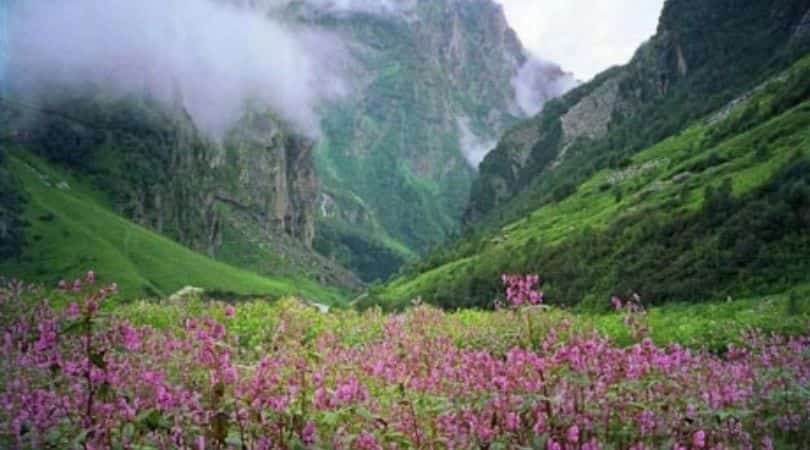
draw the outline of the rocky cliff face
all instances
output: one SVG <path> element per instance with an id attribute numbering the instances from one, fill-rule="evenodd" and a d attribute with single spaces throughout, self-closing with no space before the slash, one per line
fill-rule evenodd
<path id="1" fill-rule="evenodd" d="M 311 248 L 314 235 L 315 213 L 318 185 L 312 160 L 313 143 L 309 138 L 287 133 L 277 120 L 269 113 L 248 112 L 244 118 L 228 136 L 224 145 L 225 161 L 219 161 L 218 169 L 231 174 L 228 178 L 233 181 L 229 186 L 219 186 L 215 199 L 254 214 L 267 229 L 283 232 Z"/>
<path id="2" fill-rule="evenodd" d="M 709 2 L 694 0 L 668 0 L 665 5 L 656 35 L 641 47 L 628 65 L 609 70 L 561 98 L 547 104 L 543 112 L 508 132 L 482 165 L 480 176 L 476 181 L 465 214 L 468 224 L 476 223 L 498 210 L 507 216 L 518 214 L 517 209 L 528 210 L 566 193 L 565 184 L 575 185 L 582 176 L 603 167 L 617 165 L 634 152 L 682 129 L 690 120 L 707 115 L 757 85 L 809 49 L 807 39 L 802 35 L 810 0 L 718 0 Z M 523 196 L 512 205 L 504 206 L 519 194 Z M 762 61 L 770 61 L 763 70 Z M 506 212 L 504 208 L 517 210 L 512 213 Z"/>
<path id="3" fill-rule="evenodd" d="M 420 0 L 406 3 L 394 12 L 380 14 L 312 8 L 295 2 L 286 13 L 334 32 L 347 42 L 356 65 L 357 93 L 326 111 L 322 138 L 315 150 L 317 171 L 322 183 L 320 225 L 316 248 L 363 273 L 362 262 L 368 253 L 378 254 L 382 263 L 375 265 L 375 273 L 364 273 L 366 280 L 385 276 L 396 270 L 402 261 L 427 249 L 458 229 L 461 213 L 482 154 L 489 150 L 499 133 L 526 115 L 516 98 L 517 85 L 531 102 L 539 103 L 559 93 L 570 76 L 551 64 L 534 64 L 519 77 L 529 60 L 520 42 L 508 25 L 501 7 L 491 0 Z"/>

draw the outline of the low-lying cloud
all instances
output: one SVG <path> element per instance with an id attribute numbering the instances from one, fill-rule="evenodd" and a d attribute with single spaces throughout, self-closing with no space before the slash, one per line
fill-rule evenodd
<path id="1" fill-rule="evenodd" d="M 416 4 L 416 0 L 306 0 L 304 1 L 312 6 L 331 13 L 363 13 L 377 15 L 395 15 L 404 13 L 413 9 Z"/>
<path id="2" fill-rule="evenodd" d="M 108 87 L 121 94 L 148 93 L 169 104 L 180 100 L 197 125 L 215 137 L 221 136 L 241 115 L 246 101 L 257 101 L 272 109 L 297 129 L 312 136 L 318 135 L 318 108 L 323 102 L 338 99 L 349 91 L 342 71 L 349 66 L 347 53 L 337 36 L 310 28 L 284 24 L 255 9 L 234 6 L 231 2 L 204 0 L 29 0 L 15 3 L 9 18 L 10 46 L 9 78 L 14 90 L 25 95 L 38 95 L 44 86 L 78 88 L 89 85 Z"/>
<path id="3" fill-rule="evenodd" d="M 559 66 L 536 57 L 530 56 L 512 79 L 512 84 L 515 91 L 517 104 L 524 114 L 528 116 L 533 116 L 540 112 L 547 101 L 562 95 L 579 84 L 572 74 L 563 72 Z"/>
<path id="4" fill-rule="evenodd" d="M 456 121 L 459 134 L 459 144 L 464 157 L 470 166 L 477 169 L 479 165 L 486 155 L 496 146 L 497 142 L 495 139 L 481 137 L 477 135 L 471 130 L 469 117 L 457 117 Z"/>
<path id="5" fill-rule="evenodd" d="M 277 12 L 289 9 L 295 12 L 304 13 L 305 16 L 311 14 L 341 15 L 364 14 L 382 16 L 400 16 L 413 10 L 419 0 L 217 0 L 247 6 L 269 12 Z"/>

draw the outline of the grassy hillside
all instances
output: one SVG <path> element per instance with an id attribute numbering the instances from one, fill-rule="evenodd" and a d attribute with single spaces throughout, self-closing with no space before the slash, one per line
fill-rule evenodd
<path id="1" fill-rule="evenodd" d="M 495 151 L 489 153 L 481 165 L 480 174 L 474 184 L 465 216 L 468 224 L 481 228 L 498 227 L 522 217 L 545 204 L 565 196 L 600 170 L 619 167 L 640 151 L 684 130 L 695 121 L 715 111 L 789 67 L 810 50 L 810 37 L 798 23 L 810 8 L 809 0 L 669 0 L 664 5 L 656 34 L 638 49 L 628 64 L 610 69 L 559 99 L 548 103 L 540 114 L 505 134 Z"/>
<path id="2" fill-rule="evenodd" d="M 806 279 L 806 264 L 808 203 L 806 150 L 810 148 L 810 104 L 807 90 L 810 80 L 810 58 L 804 58 L 788 71 L 720 115 L 700 120 L 680 133 L 636 154 L 619 168 L 602 170 L 561 198 L 496 231 L 461 240 L 454 248 L 440 250 L 399 278 L 374 291 L 366 301 L 398 306 L 417 296 L 448 306 L 489 305 L 499 290 L 498 274 L 504 272 L 538 272 L 547 282 L 545 287 L 552 301 L 571 304 L 584 300 L 597 303 L 613 293 L 643 292 L 653 301 L 697 299 L 696 295 L 730 295 L 767 292 L 782 289 Z"/>
<path id="3" fill-rule="evenodd" d="M 168 295 L 189 284 L 209 290 L 245 295 L 279 296 L 295 294 L 330 303 L 340 301 L 340 292 L 323 288 L 312 281 L 300 279 L 268 278 L 215 261 L 120 217 L 107 207 L 102 196 L 71 176 L 29 153 L 11 152 L 8 168 L 22 181 L 28 200 L 24 216 L 29 225 L 26 231 L 26 245 L 20 259 L 7 261 L 0 265 L 0 274 L 52 283 L 58 281 L 53 276 L 75 276 L 94 268 L 103 279 L 118 282 L 123 297 L 154 296 Z"/>

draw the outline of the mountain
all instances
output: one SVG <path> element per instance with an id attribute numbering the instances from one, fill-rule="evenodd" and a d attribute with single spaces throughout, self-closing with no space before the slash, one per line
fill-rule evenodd
<path id="1" fill-rule="evenodd" d="M 122 217 L 105 201 L 106 195 L 87 184 L 85 179 L 44 160 L 17 146 L 11 145 L 6 166 L 15 174 L 20 190 L 25 194 L 25 207 L 20 219 L 25 222 L 25 244 L 18 258 L 0 260 L 0 273 L 10 277 L 23 277 L 55 285 L 61 276 L 76 276 L 89 269 L 96 269 L 104 282 L 118 282 L 120 296 L 127 299 L 143 296 L 165 297 L 189 285 L 205 289 L 210 294 L 274 296 L 296 295 L 328 303 L 341 302 L 345 294 L 338 289 L 325 287 L 303 276 L 292 275 L 264 276 L 228 265 L 191 250 L 147 228 Z"/>
<path id="2" fill-rule="evenodd" d="M 34 75 L 46 68 L 57 72 L 53 81 L 41 73 L 36 76 L 56 85 L 33 101 L 24 97 L 6 105 L 6 140 L 87 181 L 119 215 L 217 260 L 269 276 L 303 276 L 338 288 L 355 289 L 364 281 L 384 278 L 457 231 L 478 161 L 493 147 L 498 134 L 574 84 L 573 78 L 554 65 L 529 56 L 507 23 L 501 8 L 491 0 L 395 1 L 390 8 L 371 7 L 375 2 L 345 3 L 219 0 L 220 7 L 186 8 L 193 14 L 222 14 L 230 18 L 212 22 L 229 29 L 239 19 L 252 29 L 262 26 L 249 11 L 266 13 L 271 32 L 256 34 L 262 38 L 286 36 L 286 27 L 303 31 L 300 47 L 280 41 L 278 52 L 308 49 L 321 64 L 346 64 L 339 72 L 351 75 L 349 94 L 319 106 L 320 126 L 302 127 L 282 119 L 309 109 L 307 93 L 299 98 L 308 104 L 265 106 L 259 98 L 249 103 L 237 120 L 220 133 L 221 121 L 240 100 L 219 98 L 246 90 L 228 83 L 218 96 L 214 86 L 201 96 L 198 75 L 182 65 L 196 57 L 217 68 L 212 42 L 192 29 L 187 36 L 203 39 L 182 62 L 175 62 L 172 45 L 164 52 L 144 52 L 139 40 L 112 38 L 124 48 L 110 51 L 130 55 L 133 67 L 156 65 L 166 69 L 162 76 L 144 75 L 144 93 L 110 60 L 65 59 L 82 82 L 61 86 L 61 69 L 49 62 L 58 58 L 47 43 L 33 51 L 49 50 L 34 58 L 17 57 Z M 30 243 L 24 236 L 23 199 L 10 193 L 25 191 L 5 172 L 0 172 L 0 188 L 8 194 L 0 212 L 6 257 L 23 257 Z M 217 73 L 223 83 L 251 82 L 266 72 L 239 69 L 230 77 Z M 259 64 L 276 81 L 285 79 L 272 64 Z M 97 20 L 122 20 L 119 14 L 97 12 Z M 238 53 L 252 56 L 268 48 L 262 45 Z M 125 77 L 110 88 L 105 73 Z M 217 119 L 215 134 L 206 128 L 206 119 Z M 277 99 L 272 89 L 263 89 L 264 98 Z M 59 26 L 69 29 L 78 25 L 68 19 Z M 205 111 L 202 102 L 225 111 Z M 15 23 L 24 30 L 26 15 Z M 309 47 L 325 46 L 313 53 Z"/>
<path id="3" fill-rule="evenodd" d="M 327 8 L 317 2 L 293 2 L 284 12 L 288 16 L 338 34 L 350 47 L 357 92 L 324 111 L 323 134 L 315 148 L 316 172 L 321 181 L 315 248 L 357 272 L 367 281 L 383 278 L 396 271 L 404 261 L 411 260 L 458 231 L 461 216 L 479 160 L 492 148 L 500 132 L 528 115 L 522 108 L 537 110 L 542 103 L 575 84 L 572 77 L 555 65 L 530 58 L 509 26 L 501 7 L 491 0 L 422 0 L 396 3 L 400 7 L 383 10 L 339 8 L 340 2 Z"/>
<path id="4" fill-rule="evenodd" d="M 665 3 L 656 35 L 641 47 L 628 65 L 607 71 L 563 98 L 548 105 L 540 115 L 516 127 L 499 142 L 499 148 L 482 163 L 480 176 L 476 181 L 465 214 L 468 223 L 477 223 L 516 195 L 522 194 L 525 212 L 539 205 L 557 189 L 559 194 L 582 181 L 596 170 L 618 165 L 627 157 L 683 129 L 687 124 L 716 110 L 781 70 L 806 50 L 806 13 L 810 2 L 788 0 L 756 1 L 716 0 L 705 2 L 686 0 L 669 0 Z M 508 214 L 501 210 L 494 215 Z"/>
<path id="5" fill-rule="evenodd" d="M 107 94 L 102 87 L 88 90 L 51 92 L 45 101 L 35 106 L 5 101 L 5 142 L 43 158 L 49 165 L 69 171 L 99 195 L 99 202 L 124 218 L 174 240 L 213 259 L 261 274 L 280 278 L 307 279 L 342 289 L 354 289 L 360 285 L 354 275 L 314 252 L 311 247 L 315 223 L 315 201 L 318 189 L 311 154 L 313 144 L 309 139 L 292 132 L 269 111 L 250 107 L 219 144 L 200 133 L 178 103 L 173 109 L 142 95 L 123 97 Z M 14 259 L 8 264 L 25 267 L 40 243 L 36 239 L 59 238 L 52 233 L 33 234 L 19 227 L 8 227 L 17 247 L 6 252 Z M 24 202 L 32 187 L 27 182 L 20 191 L 22 200 L 13 202 L 14 223 L 19 223 L 20 212 L 35 207 Z M 66 261 L 60 261 L 74 271 L 88 268 L 74 267 Z M 53 271 L 41 268 L 35 271 L 40 275 Z M 113 264 L 109 270 L 125 270 Z M 57 242 L 47 242 L 47 246 L 58 246 Z M 89 258 L 84 265 L 93 263 L 94 258 Z"/>
<path id="6" fill-rule="evenodd" d="M 464 237 L 406 269 L 404 275 L 373 291 L 364 302 L 397 305 L 417 296 L 447 306 L 490 306 L 499 291 L 499 274 L 511 272 L 539 272 L 551 303 L 605 305 L 608 296 L 638 293 L 649 302 L 767 293 L 807 279 L 807 260 L 802 256 L 810 244 L 808 173 L 810 74 L 810 36 L 806 28 L 810 5 L 807 0 L 715 0 L 711 1 L 669 0 L 665 5 L 656 35 L 639 49 L 629 64 L 611 69 L 546 106 L 540 114 L 511 128 L 482 163 L 464 214 L 468 229 Z"/>

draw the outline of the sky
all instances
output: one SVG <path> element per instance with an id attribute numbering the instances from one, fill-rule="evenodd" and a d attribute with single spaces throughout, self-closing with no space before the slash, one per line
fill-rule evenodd
<path id="1" fill-rule="evenodd" d="M 518 34 L 525 47 L 537 56 L 558 63 L 564 70 L 572 72 L 580 81 L 587 81 L 600 72 L 612 66 L 626 63 L 640 45 L 655 33 L 664 0 L 497 0 L 503 4 L 508 21 Z"/>

